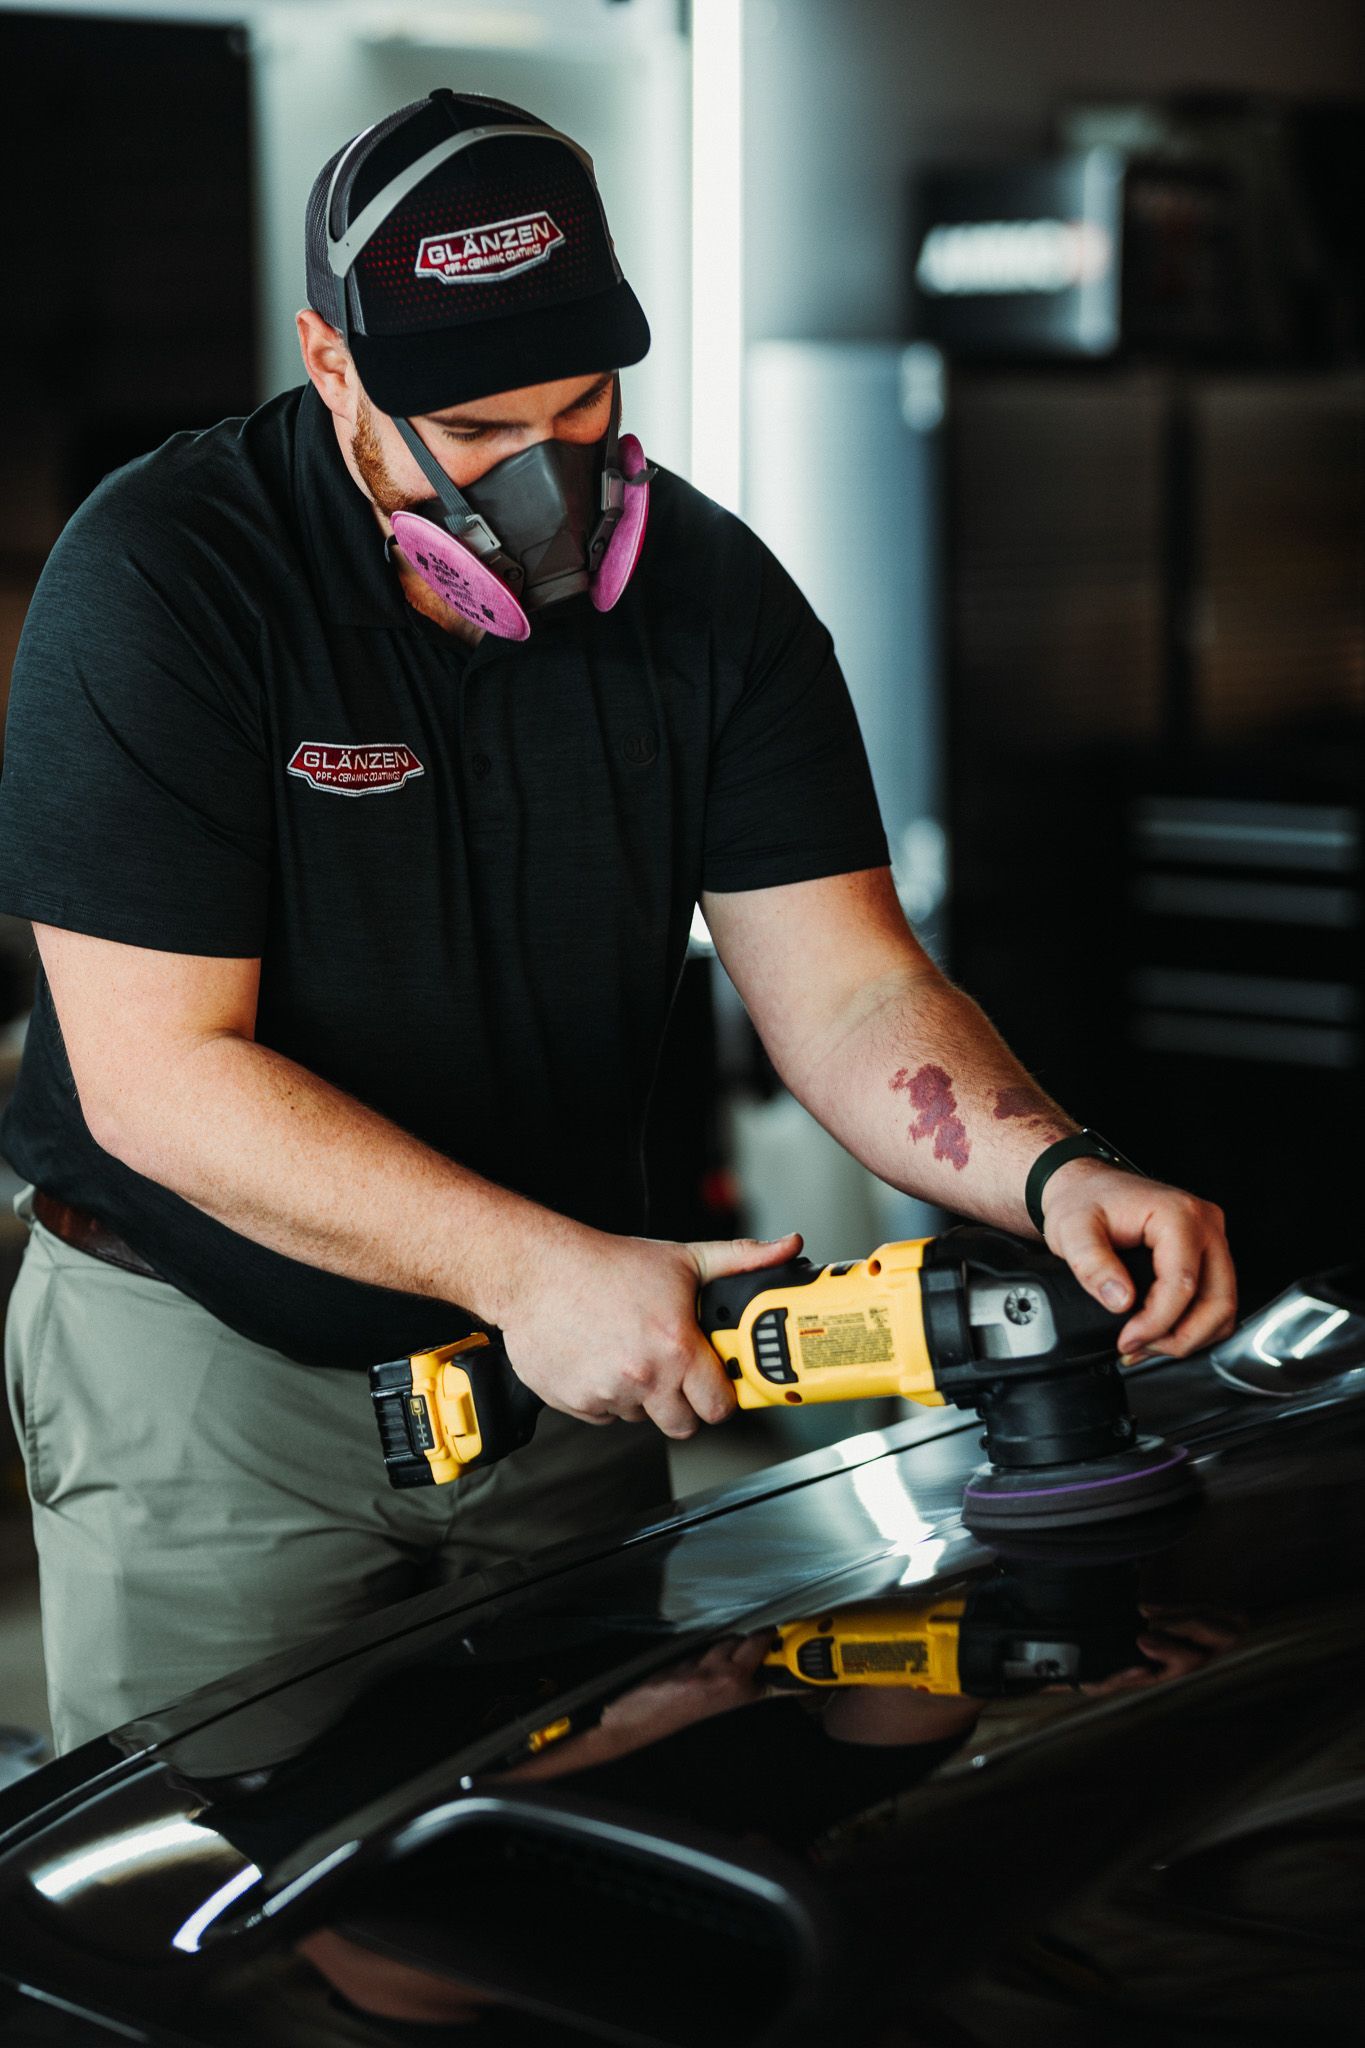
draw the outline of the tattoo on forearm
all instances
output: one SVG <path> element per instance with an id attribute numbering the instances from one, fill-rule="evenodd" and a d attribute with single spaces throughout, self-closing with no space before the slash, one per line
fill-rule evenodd
<path id="1" fill-rule="evenodd" d="M 1066 1134 L 1063 1122 L 1035 1089 L 1020 1084 L 996 1089 L 994 1116 L 995 1120 L 1024 1120 L 1040 1134 L 1060 1138 Z"/>
<path id="2" fill-rule="evenodd" d="M 934 1158 L 948 1162 L 959 1173 L 967 1166 L 970 1156 L 970 1146 L 965 1125 L 960 1117 L 950 1075 L 937 1064 L 923 1064 L 913 1074 L 906 1068 L 899 1069 L 888 1084 L 892 1090 L 905 1093 L 916 1113 L 906 1128 L 913 1143 L 932 1138 Z"/>

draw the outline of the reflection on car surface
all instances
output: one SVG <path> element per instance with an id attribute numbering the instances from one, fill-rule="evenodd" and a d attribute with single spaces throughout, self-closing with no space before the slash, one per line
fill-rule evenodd
<path id="1" fill-rule="evenodd" d="M 1362 1350 L 1339 1319 L 1312 1374 L 1302 1354 L 1277 1384 L 1272 1336 L 1243 1337 L 1226 1377 L 1207 1358 L 1138 1369 L 1130 1391 L 1139 1421 L 1191 1447 L 1201 1496 L 1184 1509 L 987 1549 L 963 1527 L 959 1504 L 978 1454 L 971 1425 L 937 1413 L 834 1447 L 514 1572 L 443 1589 L 214 1687 L 51 1765 L 0 1796 L 0 2037 L 9 2041 L 312 2044 L 418 2039 L 700 2045 L 845 2040 L 876 2045 L 1339 2040 L 1365 1995 L 1359 1927 L 1365 1614 L 1356 1567 L 1364 1524 Z M 1311 1294 L 1325 1314 L 1356 1313 L 1341 1288 Z M 1302 1307 L 1280 1316 L 1292 1333 L 1321 1326 Z M 1243 1391 L 1247 1357 L 1265 1384 Z"/>

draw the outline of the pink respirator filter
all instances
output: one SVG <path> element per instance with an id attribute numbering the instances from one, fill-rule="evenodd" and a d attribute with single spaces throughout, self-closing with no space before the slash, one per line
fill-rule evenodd
<path id="1" fill-rule="evenodd" d="M 599 613 L 612 609 L 627 587 L 638 561 L 644 540 L 649 508 L 649 481 L 641 474 L 646 468 L 643 448 L 637 437 L 625 433 L 619 443 L 620 466 L 625 479 L 623 509 L 600 565 L 590 584 L 590 599 Z M 642 476 L 639 482 L 630 481 L 634 476 Z"/>
<path id="2" fill-rule="evenodd" d="M 464 618 L 498 636 L 521 642 L 530 635 L 530 622 L 523 608 L 505 584 L 469 549 L 444 528 L 418 513 L 399 509 L 392 516 L 393 534 L 403 554 L 433 591 Z"/>
<path id="3" fill-rule="evenodd" d="M 393 535 L 403 554 L 434 593 L 470 622 L 499 637 L 521 642 L 530 636 L 530 619 L 512 592 L 476 555 L 444 528 L 419 513 L 399 509 L 392 516 Z M 611 610 L 623 594 L 639 560 L 648 519 L 649 485 L 642 446 L 636 437 L 626 433 L 619 441 L 619 460 L 625 480 L 622 512 L 588 592 L 598 612 Z"/>

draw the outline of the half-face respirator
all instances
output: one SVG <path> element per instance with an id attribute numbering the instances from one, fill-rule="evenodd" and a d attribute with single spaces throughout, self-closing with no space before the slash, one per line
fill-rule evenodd
<path id="1" fill-rule="evenodd" d="M 613 380 L 609 426 L 602 441 L 587 446 L 548 439 L 508 458 L 462 489 L 453 483 L 407 418 L 393 415 L 396 428 L 433 489 L 434 499 L 392 514 L 393 543 L 433 592 L 466 619 L 496 636 L 522 641 L 530 635 L 530 613 L 586 591 L 597 611 L 608 611 L 619 601 L 638 562 L 646 527 L 652 470 L 635 435 L 620 435 L 620 378 Z M 352 323 L 347 280 L 361 250 L 408 194 L 446 160 L 479 141 L 503 136 L 552 142 L 575 152 L 597 192 L 591 159 L 572 139 L 548 127 L 495 123 L 448 136 L 385 185 L 339 238 L 332 231 L 332 202 L 351 150 L 344 152 L 333 173 L 326 214 L 328 262 L 337 281 L 342 337 L 350 347 Z"/>
<path id="2" fill-rule="evenodd" d="M 586 590 L 597 611 L 610 611 L 623 593 L 636 565 L 644 539 L 652 475 L 635 436 L 619 434 L 619 383 L 613 383 L 609 429 L 603 441 L 585 446 L 547 439 L 498 464 L 462 492 L 452 483 L 407 419 L 394 422 L 437 495 L 434 502 L 392 514 L 393 537 L 406 559 L 438 596 L 467 619 L 498 636 L 521 640 L 530 634 L 529 613 Z"/>

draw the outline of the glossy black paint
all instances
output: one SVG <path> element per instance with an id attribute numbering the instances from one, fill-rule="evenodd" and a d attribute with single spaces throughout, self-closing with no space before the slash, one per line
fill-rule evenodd
<path id="1" fill-rule="evenodd" d="M 1365 1518 L 1365 1406 L 1352 1374 L 1277 1403 L 1237 1393 L 1202 1360 L 1138 1370 L 1128 1384 L 1139 1424 L 1191 1446 L 1202 1494 L 1191 1511 L 991 1553 L 961 1525 L 961 1489 L 979 1459 L 975 1429 L 944 1410 L 813 1455 L 624 1531 L 413 1601 L 131 1725 L 21 1783 L 0 1800 L 0 1976 L 43 1995 L 0 2005 L 0 2037 L 21 2041 L 235 2042 L 248 2031 L 265 2048 L 399 2039 L 690 2044 L 828 2039 L 899 2043 L 1338 2040 L 1365 1984 L 1346 1900 L 1362 1875 L 1358 1756 L 1365 1733 L 1365 1605 L 1356 1582 Z M 970 1697 L 888 1684 L 817 1691 L 755 1665 L 772 1628 L 809 1617 L 835 1631 L 870 1606 L 913 1632 L 949 1631 Z"/>

